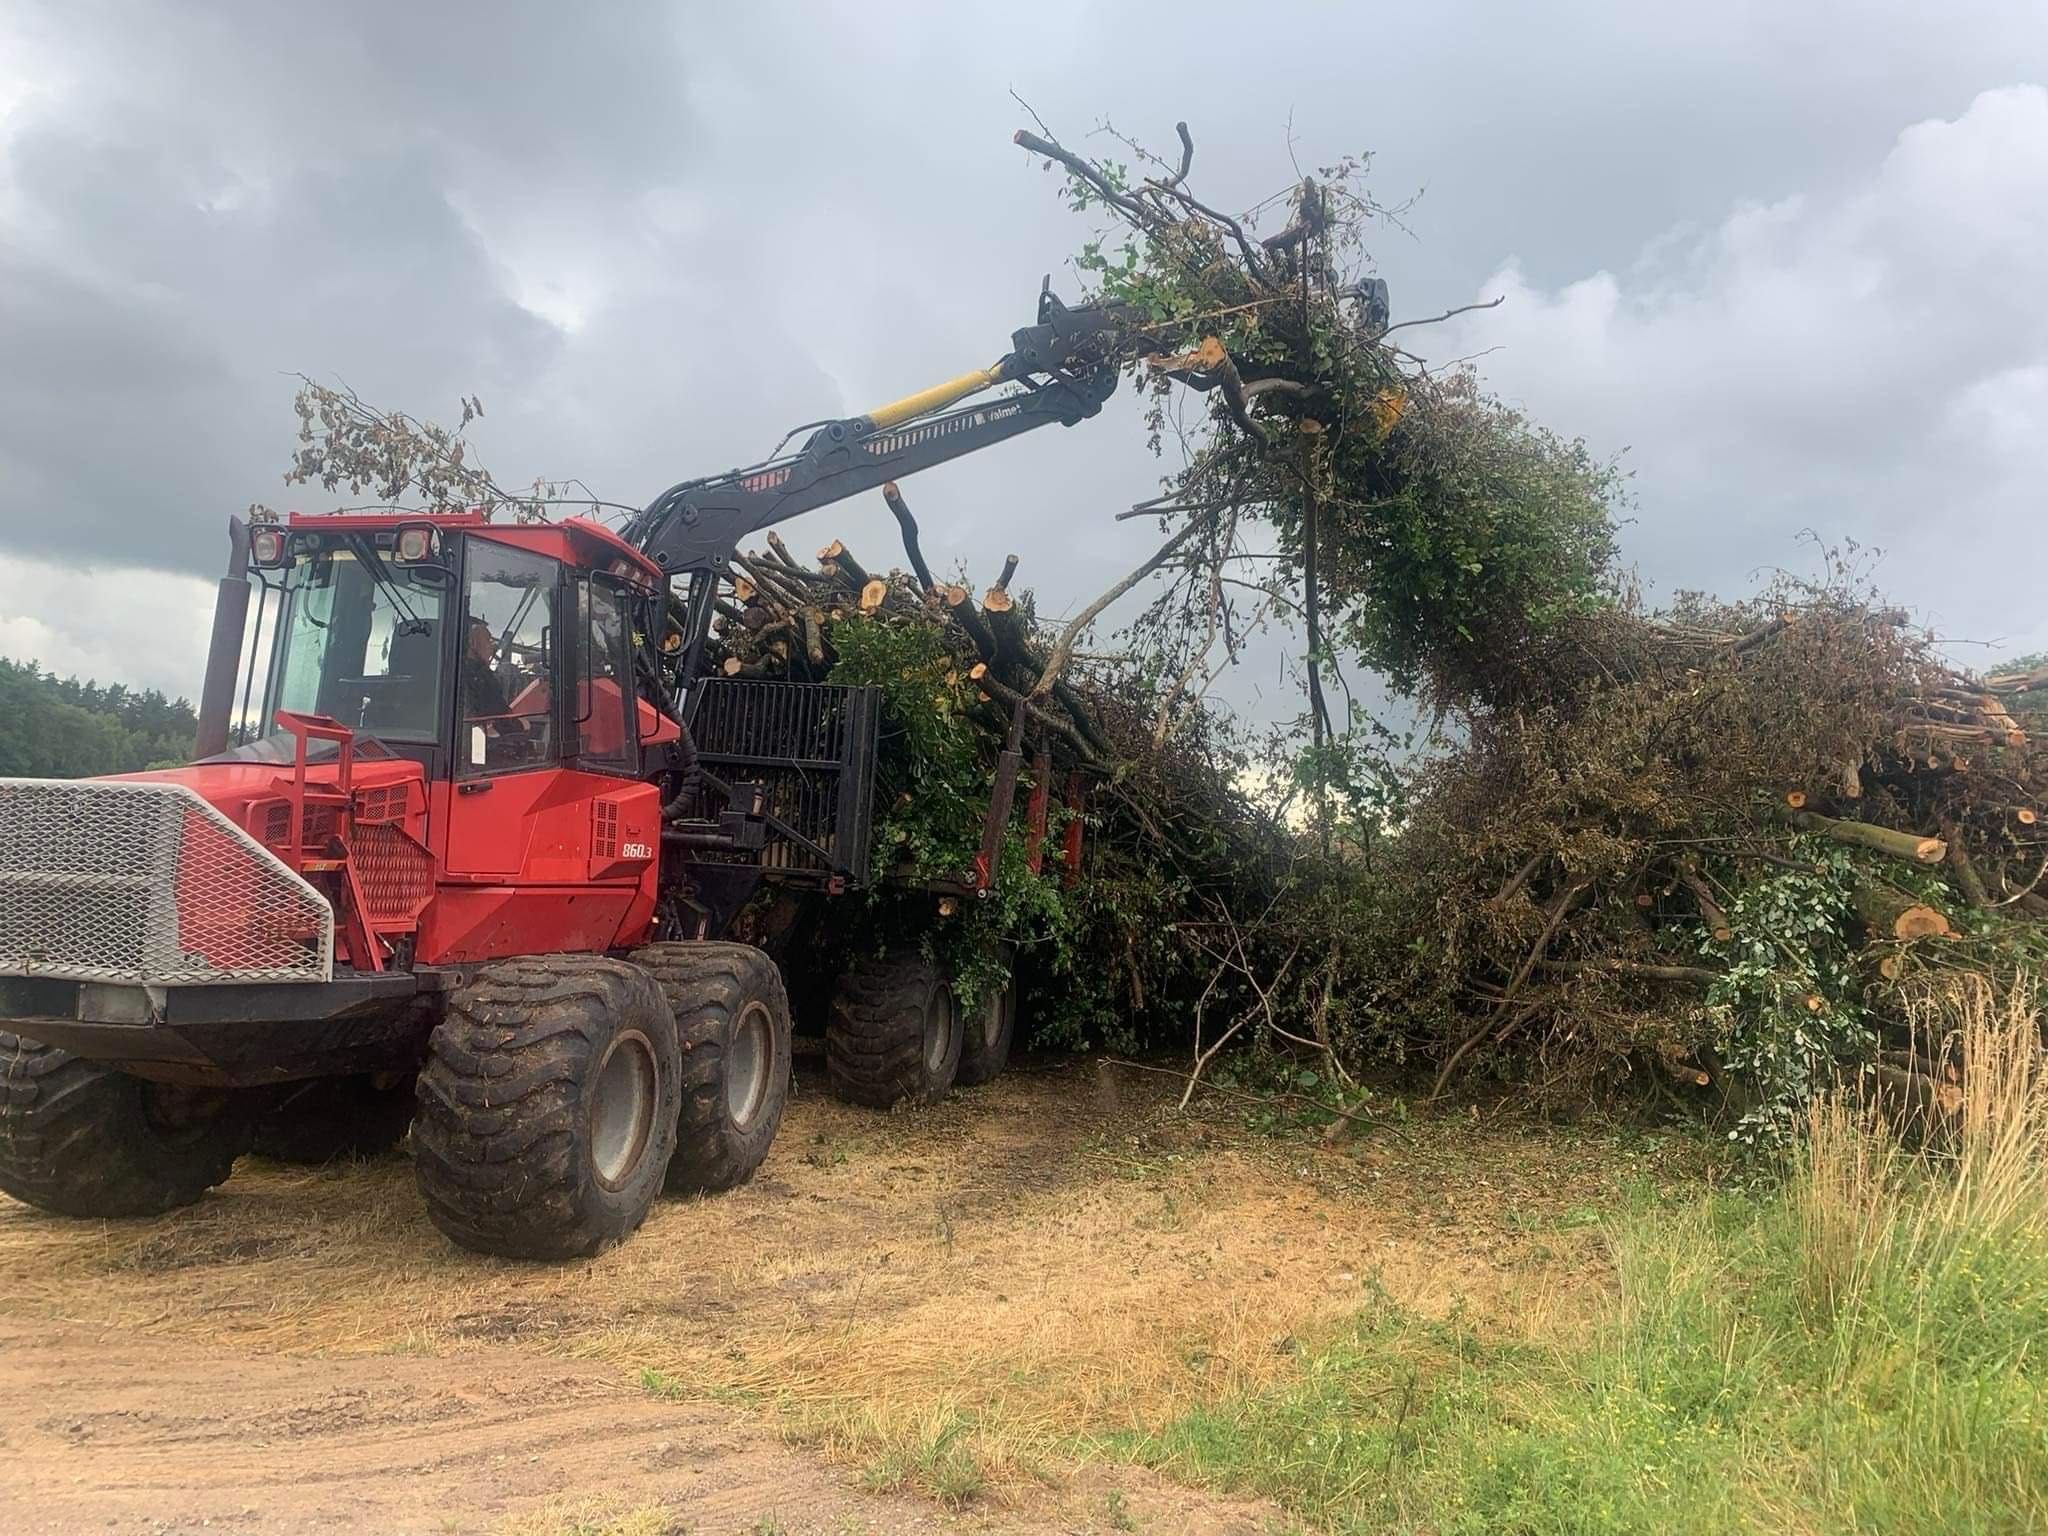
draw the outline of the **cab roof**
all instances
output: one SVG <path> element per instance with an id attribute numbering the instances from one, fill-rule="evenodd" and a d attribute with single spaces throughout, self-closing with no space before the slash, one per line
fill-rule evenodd
<path id="1" fill-rule="evenodd" d="M 314 532 L 376 532 L 423 524 L 451 532 L 465 532 L 555 558 L 579 568 L 607 571 L 642 586 L 661 587 L 665 576 L 660 567 L 609 529 L 591 519 L 575 516 L 552 522 L 496 523 L 481 509 L 456 512 L 426 513 L 394 512 L 290 512 L 285 519 L 286 527 Z"/>

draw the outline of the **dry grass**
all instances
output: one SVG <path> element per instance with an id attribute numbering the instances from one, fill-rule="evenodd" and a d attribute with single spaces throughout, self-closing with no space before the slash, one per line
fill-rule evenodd
<path id="1" fill-rule="evenodd" d="M 1577 1327 L 1609 1280 L 1597 1241 L 1578 1218 L 1642 1176 L 1669 1175 L 1669 1153 L 1631 1148 L 1622 1138 L 1454 1123 L 1408 1126 L 1339 1150 L 1252 1137 L 1229 1118 L 1175 1115 L 1165 1088 L 1103 1066 L 1012 1076 L 928 1113 L 876 1117 L 803 1092 L 763 1173 L 747 1188 L 713 1200 L 663 1202 L 635 1241 L 585 1264 L 540 1267 L 487 1260 L 452 1250 L 427 1224 L 403 1161 L 310 1173 L 252 1164 L 200 1207 L 150 1222 L 81 1225 L 0 1203 L 0 1308 L 265 1352 L 445 1352 L 500 1342 L 610 1362 L 681 1394 L 774 1406 L 794 1432 L 926 1487 L 1036 1477 L 1083 1439 L 1158 1423 L 1197 1404 L 1280 1381 L 1377 1286 L 1421 1314 L 1511 1319 L 1519 1330 Z"/>
<path id="2" fill-rule="evenodd" d="M 683 1536 L 690 1528 L 688 1521 L 662 1504 L 638 1504 L 615 1497 L 558 1497 L 501 1525 L 498 1536 Z"/>

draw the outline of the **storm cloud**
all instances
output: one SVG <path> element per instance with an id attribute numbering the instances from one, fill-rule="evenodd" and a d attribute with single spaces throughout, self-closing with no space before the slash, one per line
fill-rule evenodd
<path id="1" fill-rule="evenodd" d="M 478 446 L 504 480 L 573 474 L 620 502 L 763 455 L 796 422 L 856 411 L 996 355 L 1086 233 L 1008 137 L 1029 103 L 1071 140 L 1103 119 L 1156 142 L 1190 119 L 1205 194 L 1243 207 L 1338 153 L 1370 149 L 1383 201 L 1423 194 L 1374 252 L 1403 319 L 1502 294 L 1503 307 L 1424 334 L 1435 358 L 1472 354 L 1501 390 L 1637 470 L 1626 552 L 1656 589 L 1742 586 L 1754 567 L 1803 561 L 1802 527 L 1888 546 L 1882 581 L 1950 631 L 1989 640 L 2048 642 L 2025 576 L 2042 554 L 2040 490 L 2048 432 L 2048 305 L 2037 276 L 2048 227 L 2048 33 L 2034 4 L 1670 7 L 1602 3 L 1417 7 L 985 6 L 128 5 L 0 1 L 0 652 L 192 692 L 226 515 L 283 493 L 294 371 L 345 380 L 373 400 L 435 416 L 472 391 L 487 404 Z M 1017 553 L 1046 611 L 1076 607 L 1131 563 L 1151 534 L 1110 518 L 1158 481 L 1130 401 L 1091 424 L 1032 437 L 909 484 L 937 564 Z M 894 546 L 879 504 L 816 513 L 791 536 Z M 1232 698 L 1257 705 L 1281 685 L 1270 663 L 1232 680 Z"/>

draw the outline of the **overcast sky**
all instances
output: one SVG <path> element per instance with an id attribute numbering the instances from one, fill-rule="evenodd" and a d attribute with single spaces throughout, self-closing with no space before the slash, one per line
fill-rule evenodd
<path id="1" fill-rule="evenodd" d="M 1943 631 L 2009 651 L 2048 645 L 2040 576 L 2048 550 L 2048 13 L 2041 2 L 1409 5 L 990 5 L 130 4 L 0 2 L 0 655 L 196 694 L 226 516 L 251 502 L 319 506 L 282 488 L 294 370 L 345 380 L 374 401 L 444 418 L 464 392 L 484 398 L 479 449 L 504 482 L 575 474 L 619 502 L 763 455 L 793 423 L 855 412 L 998 355 L 1051 273 L 1087 232 L 1008 136 L 1023 120 L 1013 89 L 1071 143 L 1101 120 L 1163 144 L 1185 116 L 1198 142 L 1194 183 L 1209 202 L 1245 207 L 1290 180 L 1289 135 L 1304 166 L 1369 149 L 1382 201 L 1424 195 L 1375 250 L 1398 320 L 1505 293 L 1502 308 L 1421 335 L 1438 358 L 1476 353 L 1496 388 L 1604 455 L 1626 451 L 1638 502 L 1624 547 L 1655 595 L 1690 586 L 1740 593 L 1758 567 L 1802 562 L 1801 528 L 1884 546 L 1884 583 Z M 1078 606 L 1130 565 L 1155 534 L 1111 517 L 1157 485 L 1133 406 L 1070 430 L 1053 429 L 908 482 L 935 563 L 986 572 L 1013 549 L 1047 612 Z M 787 529 L 799 550 L 840 535 L 872 562 L 895 552 L 894 528 L 875 497 Z M 1237 677 L 1231 695 L 1270 708 L 1276 677 Z"/>

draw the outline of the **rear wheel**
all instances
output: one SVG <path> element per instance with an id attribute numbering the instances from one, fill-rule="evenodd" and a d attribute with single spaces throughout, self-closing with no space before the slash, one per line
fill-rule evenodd
<path id="1" fill-rule="evenodd" d="M 668 1169 L 666 1188 L 681 1194 L 729 1189 L 750 1177 L 766 1156 L 784 1112 L 790 1084 L 790 1013 L 781 974 L 771 957 L 748 944 L 704 942 L 652 945 L 630 956 L 659 982 L 675 1015 L 682 1054 L 683 1083 L 675 1153 Z"/>
<path id="2" fill-rule="evenodd" d="M 884 1108 L 902 1102 L 927 1103 L 943 1097 L 953 1085 L 960 1065 L 962 1041 L 959 1013 L 948 981 L 918 948 L 902 948 L 880 958 L 862 957 L 841 977 L 826 1035 L 828 1073 L 835 1093 L 851 1102 Z"/>
<path id="3" fill-rule="evenodd" d="M 462 1247 L 507 1257 L 557 1259 L 589 1255 L 630 1235 L 643 1221 L 658 1191 L 675 1145 L 680 1066 L 673 1016 L 655 980 L 637 966 L 599 956 L 553 954 L 490 964 L 452 995 L 447 1015 L 431 1036 L 429 1061 L 419 1078 L 414 1136 L 417 1177 L 431 1220 Z"/>
<path id="4" fill-rule="evenodd" d="M 317 1079 L 290 1085 L 256 1121 L 250 1150 L 257 1155 L 288 1163 L 323 1164 L 337 1159 L 370 1157 L 391 1149 L 403 1138 L 413 1119 L 417 1095 L 410 1075 L 359 1075 Z"/>
<path id="5" fill-rule="evenodd" d="M 1006 977 L 1001 987 L 985 993 L 966 1022 L 956 1085 L 975 1086 L 992 1080 L 1005 1069 L 1012 1049 L 1017 1009 L 1017 987 L 1013 974 Z"/>
<path id="6" fill-rule="evenodd" d="M 64 1215 L 94 1218 L 147 1216 L 194 1203 L 210 1188 L 225 1181 L 247 1140 L 248 1128 L 228 1093 L 155 1084 L 7 1032 L 0 1032 L 0 1190 L 37 1208 Z"/>

